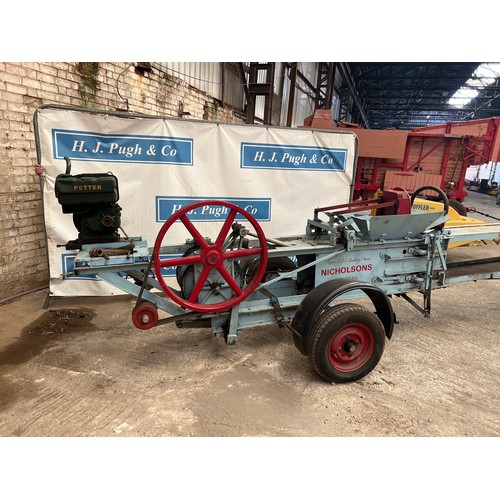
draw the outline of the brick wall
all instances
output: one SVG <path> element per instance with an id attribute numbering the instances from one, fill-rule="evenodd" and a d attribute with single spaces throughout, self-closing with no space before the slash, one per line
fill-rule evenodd
<path id="1" fill-rule="evenodd" d="M 45 235 L 39 179 L 34 173 L 33 165 L 36 161 L 35 138 L 33 128 L 33 115 L 41 104 L 59 104 L 99 109 L 118 110 L 157 115 L 178 117 L 181 110 L 191 119 L 202 119 L 226 122 L 244 121 L 230 109 L 220 106 L 214 99 L 177 78 L 160 73 L 156 70 L 143 75 L 136 73 L 133 63 L 79 63 L 71 62 L 49 63 L 22 63 L 0 62 L 0 301 L 10 298 L 25 292 L 46 286 L 48 281 Z"/>

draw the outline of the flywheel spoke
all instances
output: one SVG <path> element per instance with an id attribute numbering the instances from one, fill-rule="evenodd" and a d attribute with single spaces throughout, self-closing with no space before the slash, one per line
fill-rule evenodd
<path id="1" fill-rule="evenodd" d="M 194 225 L 185 214 L 180 215 L 180 220 L 182 221 L 186 228 L 193 237 L 196 243 L 200 248 L 204 249 L 208 247 L 208 244 L 203 236 L 199 232 Z"/>
<path id="2" fill-rule="evenodd" d="M 209 267 L 203 267 L 203 268 L 197 281 L 196 285 L 193 290 L 189 298 L 189 301 L 193 303 L 197 300 L 200 293 L 203 288 L 211 270 Z"/>
<path id="3" fill-rule="evenodd" d="M 223 264 L 219 266 L 218 265 L 217 269 L 221 275 L 237 296 L 239 296 L 243 293 L 240 287 L 233 277 L 228 271 Z"/>
<path id="4" fill-rule="evenodd" d="M 159 261 L 160 268 L 166 267 L 183 266 L 195 264 L 201 262 L 201 255 L 192 255 L 194 256 L 176 257 L 169 259 Z"/>
<path id="5" fill-rule="evenodd" d="M 226 238 L 231 228 L 237 214 L 235 210 L 231 210 L 223 226 L 220 231 L 216 241 L 216 245 L 221 247 Z"/>
<path id="6" fill-rule="evenodd" d="M 232 250 L 224 252 L 224 258 L 227 259 L 235 259 L 252 256 L 261 254 L 263 250 L 259 247 L 255 247 L 255 248 L 244 249 Z"/>

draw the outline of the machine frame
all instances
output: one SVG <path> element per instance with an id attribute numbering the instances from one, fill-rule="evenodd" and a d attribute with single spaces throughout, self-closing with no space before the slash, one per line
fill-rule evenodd
<path id="1" fill-rule="evenodd" d="M 315 209 L 312 219 L 307 221 L 305 234 L 286 238 L 268 238 L 250 214 L 227 202 L 210 200 L 188 205 L 167 220 L 158 235 L 154 247 L 148 247 L 145 237 L 128 238 L 121 242 L 82 246 L 74 260 L 74 274 L 93 275 L 137 298 L 132 314 L 133 325 L 142 330 L 174 322 L 178 328 L 208 327 L 214 335 L 233 345 L 242 331 L 249 328 L 275 324 L 289 329 L 300 352 L 309 357 L 314 370 L 325 380 L 338 383 L 355 381 L 365 376 L 378 364 L 383 352 L 386 338 L 391 339 L 396 319 L 391 303 L 391 297 L 403 297 L 427 318 L 431 314 L 431 291 L 457 283 L 500 277 L 500 257 L 455 261 L 449 258 L 449 243 L 499 239 L 500 224 L 486 224 L 446 228 L 449 200 L 439 188 L 424 185 L 410 197 L 403 188 L 387 191 L 377 199 Z M 214 238 L 205 237 L 189 219 L 189 212 L 201 205 L 224 206 L 228 214 Z M 425 212 L 411 209 L 414 199 L 422 190 L 436 190 L 443 201 L 443 211 Z M 182 243 L 164 244 L 173 223 L 182 223 L 192 237 Z M 175 268 L 179 291 L 163 277 L 164 269 Z M 360 298 L 370 298 L 374 313 L 355 301 Z M 419 292 L 423 298 L 422 306 L 409 296 L 410 292 Z"/>

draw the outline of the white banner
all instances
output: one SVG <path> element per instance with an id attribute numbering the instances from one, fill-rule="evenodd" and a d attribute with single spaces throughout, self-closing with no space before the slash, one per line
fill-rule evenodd
<path id="1" fill-rule="evenodd" d="M 350 202 L 357 143 L 355 134 L 345 131 L 319 131 L 305 128 L 295 129 L 255 125 L 240 125 L 147 116 L 126 117 L 122 114 L 88 112 L 69 108 L 44 107 L 37 111 L 35 120 L 40 160 L 46 171 L 43 194 L 50 272 L 50 294 L 54 296 L 87 296 L 117 294 L 122 292 L 96 279 L 71 276 L 75 252 L 57 246 L 78 238 L 78 233 L 71 214 L 64 214 L 55 194 L 55 178 L 66 169 L 65 157 L 70 157 L 72 165 L 71 174 L 112 172 L 119 180 L 119 203 L 122 208 L 121 225 L 129 237 L 143 236 L 152 248 L 157 234 L 165 221 L 177 210 L 194 201 L 209 199 L 225 200 L 246 210 L 257 220 L 268 238 L 304 234 L 307 219 L 312 217 L 316 207 Z M 214 224 L 224 214 L 201 211 L 196 223 L 203 234 L 203 224 Z"/>

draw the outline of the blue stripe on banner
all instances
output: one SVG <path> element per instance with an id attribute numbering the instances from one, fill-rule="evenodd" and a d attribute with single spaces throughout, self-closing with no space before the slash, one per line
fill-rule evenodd
<path id="1" fill-rule="evenodd" d="M 231 203 L 246 211 L 258 221 L 271 221 L 271 198 L 237 198 L 203 197 L 182 197 L 156 196 L 156 222 L 164 222 L 172 215 L 187 205 L 196 201 L 209 200 L 219 200 Z M 229 208 L 222 206 L 213 206 L 206 205 L 187 213 L 189 220 L 196 222 L 224 220 L 225 216 L 229 214 Z M 241 214 L 237 214 L 236 220 L 246 220 Z"/>
<path id="2" fill-rule="evenodd" d="M 134 135 L 125 134 L 121 135 L 96 133 L 57 129 L 52 129 L 52 138 L 54 159 L 62 159 L 66 156 L 72 159 L 86 161 L 144 163 L 159 163 L 183 166 L 193 166 L 193 138 Z"/>
<path id="3" fill-rule="evenodd" d="M 344 172 L 346 168 L 347 153 L 347 149 L 309 146 L 301 146 L 270 144 L 266 144 L 242 142 L 240 164 L 241 168 L 257 169 L 296 170 L 315 170 Z"/>

